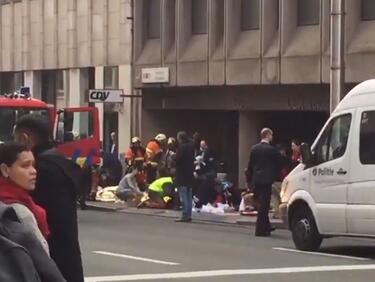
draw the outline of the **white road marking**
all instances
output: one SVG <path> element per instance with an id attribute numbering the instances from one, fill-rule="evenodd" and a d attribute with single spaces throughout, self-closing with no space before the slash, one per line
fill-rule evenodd
<path id="1" fill-rule="evenodd" d="M 370 264 L 366 265 L 349 265 L 327 266 L 294 267 L 276 268 L 254 269 L 243 269 L 223 270 L 201 271 L 185 272 L 169 273 L 147 274 L 125 275 L 89 277 L 85 278 L 85 282 L 104 282 L 127 281 L 155 280 L 168 279 L 202 278 L 211 277 L 231 276 L 248 275 L 282 274 L 303 273 L 320 272 L 343 271 L 375 270 L 375 264 Z"/>
<path id="2" fill-rule="evenodd" d="M 360 257 L 341 255 L 324 253 L 303 251 L 293 249 L 275 247 L 272 249 L 276 250 L 290 252 L 300 253 L 313 255 L 322 256 L 332 257 L 339 258 L 349 259 L 356 260 L 365 261 L 370 259 L 366 258 Z"/>
<path id="3" fill-rule="evenodd" d="M 103 251 L 94 251 L 93 253 L 111 256 L 124 258 L 142 261 L 154 263 L 158 264 L 171 265 L 171 266 L 180 265 L 180 263 L 171 262 L 159 260 L 152 259 L 141 257 L 134 256 L 122 254 L 114 253 Z"/>

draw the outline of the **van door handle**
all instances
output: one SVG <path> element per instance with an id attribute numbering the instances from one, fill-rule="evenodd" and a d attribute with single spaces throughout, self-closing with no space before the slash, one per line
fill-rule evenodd
<path id="1" fill-rule="evenodd" d="M 338 176 L 339 175 L 346 175 L 347 173 L 347 171 L 341 168 L 337 171 Z"/>

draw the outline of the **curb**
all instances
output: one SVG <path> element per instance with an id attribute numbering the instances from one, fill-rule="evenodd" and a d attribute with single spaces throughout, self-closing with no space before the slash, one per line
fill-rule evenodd
<path id="1" fill-rule="evenodd" d="M 109 207 L 99 206 L 87 203 L 87 208 L 84 210 L 91 210 L 107 212 L 119 212 L 127 214 L 137 215 L 150 216 L 162 218 L 167 218 L 176 219 L 179 217 L 171 215 L 167 215 L 163 213 L 139 213 L 128 211 L 122 207 Z M 227 226 L 229 225 L 232 226 L 242 227 L 255 226 L 255 221 L 237 220 L 233 222 L 205 219 L 198 219 L 193 217 L 193 223 L 200 224 L 209 224 Z M 282 222 L 273 222 L 273 224 L 271 220 L 272 225 L 273 225 L 278 229 L 288 229 Z"/>
<path id="2" fill-rule="evenodd" d="M 231 226 L 240 228 L 241 227 L 245 227 L 244 225 L 242 226 L 235 223 L 237 222 L 229 222 L 214 220 L 202 219 L 198 219 L 193 217 L 191 223 L 188 224 L 208 224 L 218 226 Z M 120 212 L 126 214 L 137 215 L 142 216 L 155 217 L 169 219 L 173 221 L 174 220 L 179 218 L 179 216 L 165 215 L 166 214 L 141 213 L 129 212 L 125 210 L 122 210 L 118 212 Z"/>
<path id="3" fill-rule="evenodd" d="M 116 212 L 120 210 L 121 210 L 121 208 L 111 207 L 104 207 L 93 205 L 87 204 L 86 208 L 83 209 L 79 207 L 76 209 L 85 210 L 91 210 L 107 212 Z"/>
<path id="4" fill-rule="evenodd" d="M 282 222 L 272 222 L 272 219 L 271 221 L 271 225 L 273 226 L 277 229 L 285 229 L 285 230 L 289 228 Z M 256 223 L 254 222 L 245 221 L 241 220 L 237 220 L 236 223 L 237 224 L 243 226 L 255 226 Z"/>

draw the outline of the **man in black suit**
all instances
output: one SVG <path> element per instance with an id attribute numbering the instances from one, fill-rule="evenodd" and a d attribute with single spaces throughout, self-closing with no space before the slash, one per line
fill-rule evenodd
<path id="1" fill-rule="evenodd" d="M 272 130 L 268 128 L 261 129 L 261 142 L 253 146 L 251 150 L 249 163 L 248 166 L 248 178 L 247 180 L 249 184 L 254 190 L 254 197 L 258 204 L 258 212 L 255 235 L 258 236 L 269 236 L 274 229 L 270 224 L 268 213 L 269 212 L 272 189 L 272 185 L 277 177 L 279 169 L 279 154 L 276 148 L 271 145 L 273 138 L 273 134 Z"/>

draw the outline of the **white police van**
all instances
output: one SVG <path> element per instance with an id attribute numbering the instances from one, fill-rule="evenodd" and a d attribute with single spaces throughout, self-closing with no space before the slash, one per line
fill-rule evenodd
<path id="1" fill-rule="evenodd" d="M 286 178 L 282 184 L 280 209 L 283 221 L 289 225 L 296 248 L 303 250 L 313 251 L 319 248 L 323 238 L 338 236 L 375 237 L 375 78 L 361 83 L 352 89 L 339 104 L 332 114 L 319 134 L 311 148 L 305 144 L 301 148 L 303 162 L 294 169 Z"/>

